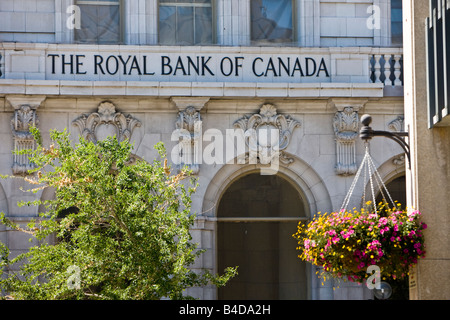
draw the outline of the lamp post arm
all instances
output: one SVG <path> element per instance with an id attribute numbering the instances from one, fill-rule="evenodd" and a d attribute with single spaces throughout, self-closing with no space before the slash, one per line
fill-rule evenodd
<path id="1" fill-rule="evenodd" d="M 411 168 L 410 159 L 410 149 L 409 144 L 405 141 L 404 137 L 409 137 L 409 132 L 398 132 L 382 131 L 374 130 L 369 126 L 372 120 L 371 116 L 366 114 L 361 117 L 361 122 L 363 125 L 360 130 L 360 139 L 367 141 L 371 139 L 376 136 L 380 136 L 389 138 L 395 141 L 401 146 L 405 153 L 408 159 L 409 168 Z"/>

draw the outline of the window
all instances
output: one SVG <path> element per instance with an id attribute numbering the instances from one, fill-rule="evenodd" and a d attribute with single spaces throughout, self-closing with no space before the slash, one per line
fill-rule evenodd
<path id="1" fill-rule="evenodd" d="M 293 42 L 293 15 L 292 0 L 251 0 L 251 40 L 262 43 L 267 42 L 271 43 L 276 42 Z"/>
<path id="2" fill-rule="evenodd" d="M 391 43 L 394 45 L 402 45 L 403 41 L 402 18 L 402 0 L 391 0 Z"/>
<path id="3" fill-rule="evenodd" d="M 120 0 L 99 0 L 97 1 L 76 1 L 76 5 L 80 8 L 80 29 L 75 29 L 75 42 L 80 43 L 113 44 L 120 43 L 121 37 L 121 17 Z"/>
<path id="4" fill-rule="evenodd" d="M 167 45 L 204 45 L 213 43 L 213 13 L 211 0 L 159 0 L 159 43 Z"/>

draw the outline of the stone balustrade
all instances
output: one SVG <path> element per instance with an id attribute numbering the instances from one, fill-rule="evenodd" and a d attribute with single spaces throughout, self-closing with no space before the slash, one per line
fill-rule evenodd
<path id="1" fill-rule="evenodd" d="M 370 81 L 373 83 L 384 83 L 385 86 L 403 86 L 403 54 L 401 48 L 374 48 L 374 49 L 370 56 L 369 65 L 369 69 Z"/>

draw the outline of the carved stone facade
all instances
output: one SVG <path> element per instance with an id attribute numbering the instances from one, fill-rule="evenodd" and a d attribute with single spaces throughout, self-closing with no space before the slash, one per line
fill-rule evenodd
<path id="1" fill-rule="evenodd" d="M 339 175 L 352 175 L 356 173 L 358 166 L 356 162 L 356 158 L 355 143 L 358 136 L 359 124 L 359 120 L 358 111 L 351 107 L 344 107 L 343 110 L 336 112 L 333 122 L 333 126 L 335 134 L 336 146 L 336 173 Z"/>
<path id="2" fill-rule="evenodd" d="M 130 115 L 125 116 L 123 113 L 117 112 L 114 104 L 107 102 L 102 102 L 98 107 L 98 111 L 88 114 L 84 114 L 75 120 L 73 121 L 73 125 L 78 127 L 81 135 L 84 139 L 95 142 L 102 140 L 109 136 L 116 136 L 119 142 L 130 138 L 134 129 L 141 126 L 141 122 Z"/>
<path id="3" fill-rule="evenodd" d="M 220 42 L 211 46 L 129 46 L 0 42 L 1 66 L 4 79 L 0 79 L 0 140 L 7 143 L 0 143 L 0 174 L 10 174 L 13 162 L 17 173 L 26 172 L 26 159 L 13 159 L 11 153 L 15 143 L 27 135 L 27 128 L 21 129 L 22 122 L 39 124 L 45 146 L 51 143 L 48 132 L 53 129 L 60 131 L 67 128 L 75 144 L 80 137 L 95 142 L 116 134 L 119 141 L 130 140 L 134 146 L 132 156 L 150 162 L 160 159 L 154 146 L 161 142 L 165 145 L 171 174 L 186 164 L 198 181 L 190 209 L 195 218 L 191 236 L 200 250 L 205 250 L 192 267 L 196 271 L 221 272 L 218 262 L 224 254 L 218 243 L 230 243 L 245 246 L 244 256 L 253 257 L 254 250 L 276 252 L 276 258 L 263 257 L 260 264 L 273 268 L 273 285 L 286 291 L 282 298 L 292 299 L 294 291 L 302 291 L 308 299 L 370 299 L 367 287 L 342 284 L 334 290 L 333 279 L 322 283 L 317 277 L 315 268 L 297 259 L 298 251 L 276 250 L 274 243 L 289 243 L 299 220 L 308 220 L 318 212 L 330 212 L 340 207 L 362 153 L 362 143 L 358 137 L 358 114 L 368 113 L 373 115 L 375 123 L 386 126 L 385 119 L 394 119 L 403 112 L 403 96 L 394 96 L 396 86 L 370 82 L 369 62 L 374 54 L 401 54 L 401 48 L 377 48 L 375 42 L 366 48 L 360 46 L 328 48 L 329 39 L 324 39 L 323 47 L 318 33 L 317 47 L 273 46 L 221 46 Z M 19 189 L 27 183 L 17 179 L 2 179 L 0 183 L 0 210 L 22 225 L 37 217 L 39 208 L 15 205 L 25 194 Z M 387 173 L 402 173 L 401 167 L 393 165 L 392 158 L 399 153 L 389 143 L 380 139 L 370 147 L 380 165 L 385 164 Z M 27 238 L 9 230 L 0 233 L 0 241 L 8 243 L 13 254 L 26 250 Z M 277 267 L 290 265 L 287 255 L 294 255 L 294 263 L 302 264 L 302 283 L 285 281 L 285 272 Z M 268 167 L 279 162 L 278 171 L 241 191 L 238 187 L 246 176 L 267 172 Z M 215 299 L 219 297 L 216 287 L 190 288 L 187 293 L 198 299 Z M 240 277 L 250 284 L 250 276 L 255 279 L 255 291 L 270 282 L 256 272 L 240 272 Z M 227 131 L 242 135 L 243 153 L 238 153 L 229 142 Z M 233 5 L 244 7 L 249 1 L 220 1 L 217 6 L 219 17 Z M 220 225 L 227 223 L 241 229 L 243 238 L 221 232 Z M 326 2 L 316 0 L 329 13 L 339 3 L 346 7 L 346 1 Z M 34 193 L 24 200 L 49 199 L 50 194 Z M 124 58 L 115 74 L 113 68 L 119 54 Z M 12 116 L 33 121 L 15 121 L 12 132 L 10 126 Z M 142 4 L 152 2 L 156 13 L 158 0 L 138 0 Z M 251 210 L 235 201 L 239 197 L 246 200 Z M 128 13 L 131 1 L 121 1 L 125 4 L 124 13 Z M 252 232 L 261 226 L 271 232 Z M 308 76 L 313 67 L 321 74 Z M 257 241 L 249 241 L 251 234 L 258 234 Z M 369 2 L 360 0 L 358 11 Z M 335 31 L 324 18 L 325 25 L 331 32 Z M 250 38 L 238 31 L 235 37 Z M 27 12 L 27 24 L 30 18 L 36 12 Z M 363 194 L 361 189 L 355 191 L 355 198 Z M 227 22 L 237 18 L 226 14 Z M 139 72 L 145 63 L 148 72 Z M 299 4 L 314 1 L 300 0 Z M 223 208 L 234 208 L 236 213 Z M 182 160 L 177 163 L 174 154 Z"/>
<path id="4" fill-rule="evenodd" d="M 270 104 L 265 104 L 260 108 L 260 112 L 250 116 L 246 116 L 234 122 L 234 127 L 243 130 L 246 144 L 248 148 L 248 163 L 253 164 L 259 163 L 264 164 L 268 164 L 278 160 L 285 164 L 291 163 L 295 160 L 284 151 L 289 145 L 294 129 L 300 127 L 300 122 L 287 115 L 278 114 L 276 107 Z"/>
<path id="5" fill-rule="evenodd" d="M 159 157 L 153 146 L 162 141 L 167 149 L 168 161 L 173 173 L 180 168 L 175 162 L 171 152 L 188 150 L 184 163 L 195 173 L 198 183 L 192 202 L 191 212 L 197 215 L 195 224 L 192 228 L 192 235 L 200 249 L 207 249 L 195 268 L 216 271 L 221 253 L 217 246 L 218 241 L 235 241 L 225 237 L 218 230 L 219 223 L 233 223 L 226 219 L 246 219 L 245 227 L 264 220 L 264 227 L 276 222 L 284 228 L 299 217 L 285 216 L 287 206 L 266 209 L 274 216 L 248 217 L 245 207 L 238 207 L 240 216 L 218 217 L 217 213 L 231 199 L 223 196 L 229 189 L 251 202 L 255 213 L 265 205 L 266 198 L 275 203 L 278 198 L 282 204 L 287 193 L 274 182 L 260 187 L 266 191 L 259 194 L 250 185 L 245 194 L 233 187 L 234 182 L 245 176 L 257 173 L 263 175 L 270 167 L 269 162 L 279 161 L 278 172 L 272 177 L 268 176 L 266 181 L 278 181 L 277 175 L 294 187 L 292 193 L 299 197 L 306 220 L 318 212 L 329 212 L 342 204 L 342 198 L 352 180 L 352 176 L 338 175 L 334 168 L 337 157 L 342 157 L 343 150 L 336 147 L 350 141 L 350 151 L 346 150 L 347 154 L 361 156 L 361 142 L 358 138 L 358 113 L 372 113 L 377 123 L 383 123 L 384 119 L 395 119 L 401 112 L 398 102 L 392 103 L 392 98 L 371 100 L 358 98 L 310 98 L 294 99 L 287 97 L 252 98 L 236 96 L 240 91 L 228 97 L 180 96 L 176 97 L 148 96 L 112 96 L 105 102 L 106 93 L 93 98 L 79 95 L 41 96 L 12 94 L 0 98 L 0 123 L 7 123 L 7 130 L 0 133 L 7 136 L 9 144 L 0 144 L 0 155 L 4 160 L 1 175 L 10 172 L 12 164 L 11 149 L 15 147 L 11 141 L 25 135 L 30 124 L 39 124 L 45 146 L 50 144 L 48 133 L 51 129 L 62 130 L 67 127 L 74 143 L 80 136 L 94 142 L 115 134 L 121 141 L 128 139 L 134 143 L 134 155 L 150 163 Z M 19 217 L 24 220 L 36 218 L 36 212 L 32 207 L 19 208 L 13 204 L 24 195 L 17 188 L 18 179 L 10 180 L 1 180 L 0 199 L 7 199 L 8 205 L 4 210 L 8 217 Z M 363 289 L 342 287 L 334 291 L 331 283 L 321 286 L 313 269 L 307 276 L 308 286 L 312 287 L 309 299 L 330 299 L 347 296 L 347 290 L 356 299 L 369 296 Z M 216 139 L 221 139 L 222 155 L 227 155 L 227 129 L 235 133 L 242 132 L 245 151 L 241 159 L 236 158 L 238 153 L 218 159 L 226 161 L 206 161 L 207 155 L 217 156 L 219 149 Z M 401 173 L 401 167 L 393 165 L 392 158 L 397 154 L 395 149 L 385 148 L 388 142 L 379 138 L 372 148 L 380 163 L 389 163 L 389 168 Z M 218 295 L 216 288 L 193 288 L 189 293 L 200 299 L 216 299 Z M 5 232 L 4 241 L 12 241 L 19 235 Z M 46 199 L 46 194 L 34 194 L 27 200 Z M 13 244 L 17 251 L 24 249 L 21 240 Z M 292 232 L 284 230 L 279 236 L 291 238 Z M 352 156 L 350 161 L 359 164 Z M 13 131 L 8 127 L 13 123 Z M 179 135 L 174 139 L 175 132 Z"/>

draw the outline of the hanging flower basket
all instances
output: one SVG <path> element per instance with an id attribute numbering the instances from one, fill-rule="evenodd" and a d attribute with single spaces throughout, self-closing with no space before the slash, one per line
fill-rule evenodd
<path id="1" fill-rule="evenodd" d="M 418 259 L 425 255 L 424 240 L 422 230 L 426 228 L 426 224 L 419 221 L 420 211 L 414 211 L 410 215 L 405 211 L 398 208 L 383 210 L 385 214 L 376 214 L 363 209 L 359 210 L 334 212 L 316 215 L 313 220 L 306 225 L 301 223 L 298 227 L 298 231 L 294 236 L 298 241 L 301 259 L 322 267 L 325 272 L 333 277 L 346 278 L 351 281 L 361 282 L 368 277 L 367 269 L 371 264 L 380 267 L 382 278 L 401 279 L 408 274 L 409 267 L 417 263 Z"/>
<path id="2" fill-rule="evenodd" d="M 392 279 L 396 280 L 401 279 L 408 275 L 409 268 L 417 263 L 419 258 L 425 255 L 423 231 L 427 226 L 419 218 L 421 213 L 417 210 L 410 213 L 401 209 L 401 205 L 393 201 L 377 170 L 370 155 L 367 143 L 365 155 L 340 210 L 336 212 L 322 214 L 319 212 L 307 225 L 303 223 L 299 224 L 297 233 L 293 235 L 299 241 L 297 249 L 301 251 L 300 258 L 322 268 L 325 273 L 333 277 L 342 278 L 361 283 L 371 275 L 367 272 L 368 266 L 375 265 L 380 268 L 381 278 L 385 280 Z M 372 201 L 366 201 L 366 195 L 364 191 L 362 209 L 349 211 L 347 207 L 358 180 L 362 172 L 364 172 L 364 183 L 368 175 L 372 193 Z M 376 205 L 374 188 L 377 184 L 384 200 Z M 391 207 L 386 199 L 386 194 L 391 202 Z"/>

